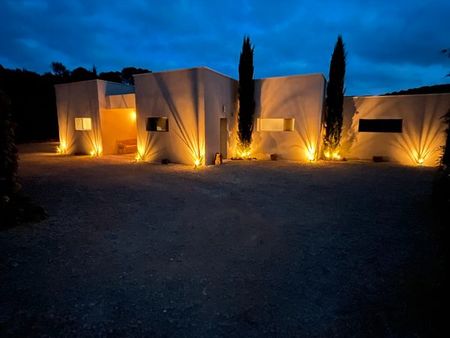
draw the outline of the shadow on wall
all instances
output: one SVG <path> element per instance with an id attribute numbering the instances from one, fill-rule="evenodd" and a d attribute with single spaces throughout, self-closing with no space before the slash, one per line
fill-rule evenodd
<path id="1" fill-rule="evenodd" d="M 258 80 L 255 89 L 256 109 L 255 116 L 258 118 L 294 118 L 294 131 L 275 132 L 265 131 L 256 131 L 253 135 L 253 152 L 255 156 L 265 158 L 272 153 L 278 153 L 283 159 L 300 160 L 313 160 L 317 158 L 317 154 L 320 137 L 321 124 L 322 102 L 311 92 L 318 89 L 316 87 L 303 84 L 297 84 L 296 79 L 284 78 L 269 79 Z"/>
<path id="2" fill-rule="evenodd" d="M 446 100 L 441 100 L 437 97 L 431 96 L 401 97 L 376 97 L 347 98 L 345 106 L 346 112 L 344 122 L 344 133 L 343 150 L 344 156 L 351 158 L 370 159 L 374 156 L 387 156 L 394 161 L 409 165 L 421 165 L 434 166 L 438 164 L 440 156 L 441 147 L 444 141 L 444 133 L 445 127 L 441 119 L 446 106 Z M 358 132 L 360 119 L 402 119 L 402 133 L 396 133 Z"/>
<path id="3" fill-rule="evenodd" d="M 102 154 L 102 143 L 101 132 L 98 117 L 98 107 L 89 100 L 87 111 L 90 112 L 97 112 L 96 116 L 88 114 L 79 113 L 79 116 L 71 113 L 72 106 L 76 106 L 76 102 L 72 102 L 72 100 L 76 101 L 77 97 L 69 93 L 65 102 L 63 111 L 58 112 L 59 131 L 60 139 L 60 144 L 57 151 L 62 154 L 89 154 L 93 156 L 100 155 Z M 75 118 L 83 118 L 81 117 L 91 118 L 91 130 L 75 130 Z M 69 85 L 66 90 L 70 91 Z"/>
<path id="4" fill-rule="evenodd" d="M 441 112 L 436 101 L 426 100 L 423 104 L 421 116 L 414 120 L 410 119 L 404 119 L 404 128 L 402 134 L 396 134 L 397 138 L 393 145 L 398 149 L 399 157 L 407 155 L 412 164 L 435 166 L 439 164 L 441 145 L 444 144 L 444 133 L 445 127 L 441 119 Z"/>
<path id="5" fill-rule="evenodd" d="M 138 156 L 142 159 L 148 161 L 154 161 L 162 156 L 166 156 L 170 157 L 170 154 L 180 153 L 182 154 L 187 153 L 186 157 L 190 158 L 187 162 L 194 163 L 200 159 L 204 161 L 205 144 L 204 137 L 201 132 L 200 123 L 201 111 L 199 101 L 199 97 L 203 98 L 200 92 L 200 83 L 199 70 L 195 69 L 187 72 L 187 78 L 179 80 L 185 84 L 183 88 L 191 92 L 182 94 L 173 92 L 172 83 L 169 84 L 165 74 L 152 74 L 158 93 L 158 97 L 162 99 L 162 104 L 165 105 L 165 110 L 169 112 L 170 121 L 169 134 L 175 134 L 177 139 L 183 144 L 184 149 L 166 149 L 169 148 L 178 147 L 175 141 L 169 140 L 163 146 L 158 138 L 170 136 L 159 133 L 146 132 L 145 125 L 138 134 Z M 161 101 L 156 100 L 151 100 L 150 116 L 158 117 L 161 111 Z"/>

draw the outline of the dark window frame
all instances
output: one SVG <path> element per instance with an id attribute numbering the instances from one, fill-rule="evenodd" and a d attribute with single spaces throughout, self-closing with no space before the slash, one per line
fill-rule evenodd
<path id="1" fill-rule="evenodd" d="M 146 131 L 151 132 L 168 132 L 169 130 L 169 119 L 166 117 L 148 117 L 146 123 Z M 163 122 L 163 123 L 160 122 L 164 121 Z"/>
<path id="2" fill-rule="evenodd" d="M 403 129 L 403 119 L 359 119 L 358 128 L 358 132 L 363 132 L 384 133 L 402 133 Z"/>

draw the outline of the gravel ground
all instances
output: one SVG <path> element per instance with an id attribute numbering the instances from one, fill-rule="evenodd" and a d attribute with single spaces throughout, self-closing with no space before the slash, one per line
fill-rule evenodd
<path id="1" fill-rule="evenodd" d="M 304 164 L 286 162 L 232 161 L 221 166 L 195 170 L 185 166 L 132 163 L 129 157 L 109 156 L 98 159 L 83 157 L 60 157 L 42 153 L 21 155 L 20 173 L 25 191 L 51 215 L 45 222 L 0 231 L 0 336 L 70 336 L 235 337 L 388 337 L 431 336 L 437 329 L 432 320 L 436 309 L 431 301 L 436 295 L 436 259 L 439 255 L 439 241 L 434 231 L 430 201 L 431 185 L 434 169 L 359 162 Z"/>

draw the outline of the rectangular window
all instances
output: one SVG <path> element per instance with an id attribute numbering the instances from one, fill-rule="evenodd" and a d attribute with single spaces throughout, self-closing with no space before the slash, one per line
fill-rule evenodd
<path id="1" fill-rule="evenodd" d="M 358 132 L 366 132 L 389 133 L 402 133 L 402 119 L 359 119 L 359 125 Z"/>
<path id="2" fill-rule="evenodd" d="M 148 131 L 167 132 L 169 131 L 169 122 L 167 117 L 151 117 L 147 119 L 146 130 Z"/>
<path id="3" fill-rule="evenodd" d="M 91 118 L 75 118 L 75 130 L 80 131 L 92 130 L 92 125 Z"/>
<path id="4" fill-rule="evenodd" d="M 296 121 L 292 118 L 282 119 L 284 118 L 260 118 L 258 119 L 257 120 L 257 130 L 260 131 L 270 131 L 274 132 L 283 131 L 294 131 L 294 121 Z"/>

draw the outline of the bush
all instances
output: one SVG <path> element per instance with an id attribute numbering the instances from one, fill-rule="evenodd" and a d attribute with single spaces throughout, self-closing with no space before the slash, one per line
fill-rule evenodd
<path id="1" fill-rule="evenodd" d="M 17 181 L 18 163 L 17 148 L 15 143 L 14 126 L 11 119 L 11 104 L 9 99 L 6 94 L 0 91 L 0 226 L 10 225 L 14 225 L 21 222 L 30 221 L 38 221 L 44 219 L 46 215 L 45 211 L 40 207 L 32 203 L 30 199 L 21 193 L 20 186 Z"/>
<path id="2" fill-rule="evenodd" d="M 443 117 L 444 123 L 448 124 L 447 125 L 446 134 L 446 143 L 444 146 L 443 152 L 441 160 L 441 165 L 438 170 L 435 176 L 433 183 L 433 198 L 434 204 L 440 208 L 445 216 L 449 219 L 448 207 L 450 207 L 450 109 Z"/>
<path id="3" fill-rule="evenodd" d="M 450 207 L 450 167 L 440 167 L 434 178 L 433 185 L 433 196 L 434 204 L 444 208 L 444 210 L 449 210 L 445 208 Z"/>
<path id="4" fill-rule="evenodd" d="M 12 121 L 11 104 L 7 95 L 0 90 L 0 194 L 2 198 L 10 196 L 15 193 L 18 188 L 17 185 L 17 172 L 18 168 L 17 155 L 17 149 L 15 143 L 14 127 Z"/>

